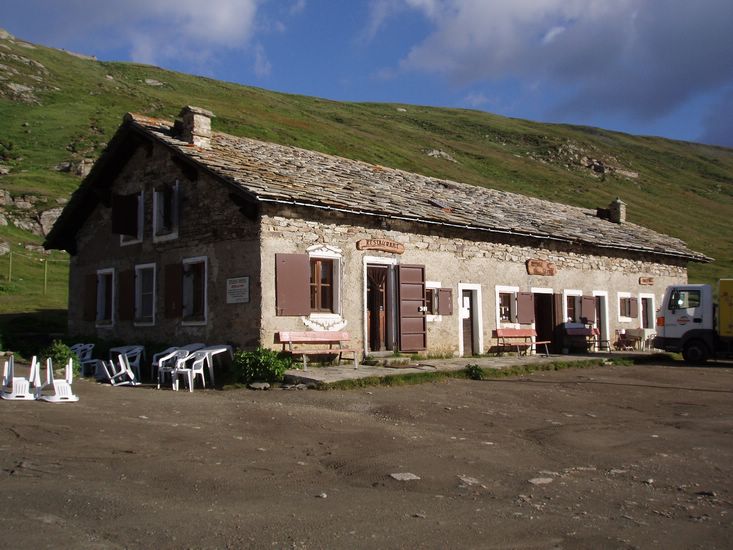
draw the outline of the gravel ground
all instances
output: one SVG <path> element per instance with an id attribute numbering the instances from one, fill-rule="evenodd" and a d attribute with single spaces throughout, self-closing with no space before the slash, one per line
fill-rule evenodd
<path id="1" fill-rule="evenodd" d="M 733 363 L 708 367 L 620 366 L 565 370 L 490 381 L 449 380 L 412 386 L 337 391 L 251 390 L 176 392 L 146 388 L 114 388 L 87 380 L 74 381 L 79 403 L 59 405 L 36 402 L 0 402 L 3 435 L 0 450 L 0 547 L 9 548 L 583 548 L 733 548 Z"/>

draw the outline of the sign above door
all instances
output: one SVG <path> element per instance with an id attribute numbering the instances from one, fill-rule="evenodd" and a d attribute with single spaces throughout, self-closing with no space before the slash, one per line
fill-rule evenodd
<path id="1" fill-rule="evenodd" d="M 358 250 L 374 250 L 398 254 L 404 253 L 405 249 L 404 245 L 394 241 L 383 239 L 362 239 L 357 242 L 356 246 Z"/>

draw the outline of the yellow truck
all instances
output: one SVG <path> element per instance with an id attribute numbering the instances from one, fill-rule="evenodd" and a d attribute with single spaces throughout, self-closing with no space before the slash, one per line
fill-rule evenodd
<path id="1" fill-rule="evenodd" d="M 708 358 L 723 357 L 733 357 L 733 279 L 720 279 L 719 284 L 719 305 L 714 304 L 711 285 L 674 285 L 666 289 L 663 300 L 657 319 L 657 335 L 654 341 L 655 348 L 673 352 L 682 352 L 684 359 L 688 362 L 705 362 Z"/>

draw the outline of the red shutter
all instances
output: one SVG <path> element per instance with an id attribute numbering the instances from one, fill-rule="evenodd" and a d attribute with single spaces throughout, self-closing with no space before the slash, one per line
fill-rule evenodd
<path id="1" fill-rule="evenodd" d="M 595 298 L 592 296 L 583 296 L 581 304 L 581 318 L 584 318 L 588 321 L 586 322 L 595 324 L 596 321 L 595 316 Z"/>
<path id="2" fill-rule="evenodd" d="M 126 270 L 119 273 L 119 289 L 118 308 L 120 321 L 129 321 L 133 320 L 135 311 L 135 270 Z"/>
<path id="3" fill-rule="evenodd" d="M 639 313 L 639 309 L 638 300 L 636 297 L 632 297 L 629 299 L 630 307 L 630 316 L 633 320 L 634 319 L 638 318 Z"/>
<path id="4" fill-rule="evenodd" d="M 438 301 L 437 310 L 437 314 L 442 315 L 453 315 L 453 306 L 452 289 L 448 288 L 441 288 L 437 289 Z"/>
<path id="5" fill-rule="evenodd" d="M 534 300 L 531 292 L 517 292 L 517 317 L 516 321 L 521 324 L 529 324 L 534 323 L 535 319 Z"/>
<path id="6" fill-rule="evenodd" d="M 276 316 L 294 316 L 307 315 L 311 312 L 310 295 L 310 263 L 309 256 L 305 254 L 275 254 L 276 274 Z"/>
<path id="7" fill-rule="evenodd" d="M 425 267 L 420 265 L 399 265 L 398 269 L 399 281 L 399 346 L 401 351 L 420 351 L 426 349 L 427 345 L 426 337 L 425 292 Z"/>
<path id="8" fill-rule="evenodd" d="M 92 273 L 85 276 L 85 284 L 83 293 L 84 297 L 83 314 L 83 319 L 86 321 L 96 321 L 97 299 L 97 277 L 96 273 Z"/>
<path id="9" fill-rule="evenodd" d="M 165 317 L 171 319 L 180 318 L 182 313 L 182 265 L 179 263 L 166 265 L 164 269 L 164 313 Z"/>
<path id="10" fill-rule="evenodd" d="M 137 236 L 138 232 L 138 222 L 137 218 L 138 210 L 138 194 L 128 195 L 120 195 L 112 194 L 112 212 L 111 216 L 112 222 L 112 232 L 119 234 L 133 236 Z"/>

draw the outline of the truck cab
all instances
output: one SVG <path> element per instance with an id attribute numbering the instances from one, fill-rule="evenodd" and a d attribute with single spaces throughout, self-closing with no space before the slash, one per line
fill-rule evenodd
<path id="1" fill-rule="evenodd" d="M 657 320 L 657 335 L 655 339 L 655 347 L 668 351 L 681 352 L 687 361 L 703 361 L 713 353 L 715 349 L 714 309 L 712 289 L 710 285 L 689 284 L 670 286 L 666 290 Z"/>
<path id="2" fill-rule="evenodd" d="M 720 301 L 719 308 L 714 304 L 712 286 L 699 284 L 675 285 L 667 288 L 657 319 L 657 335 L 654 341 L 655 347 L 667 351 L 682 352 L 684 359 L 689 362 L 703 362 L 710 357 L 733 356 L 733 279 L 720 279 L 719 284 L 719 293 Z"/>

